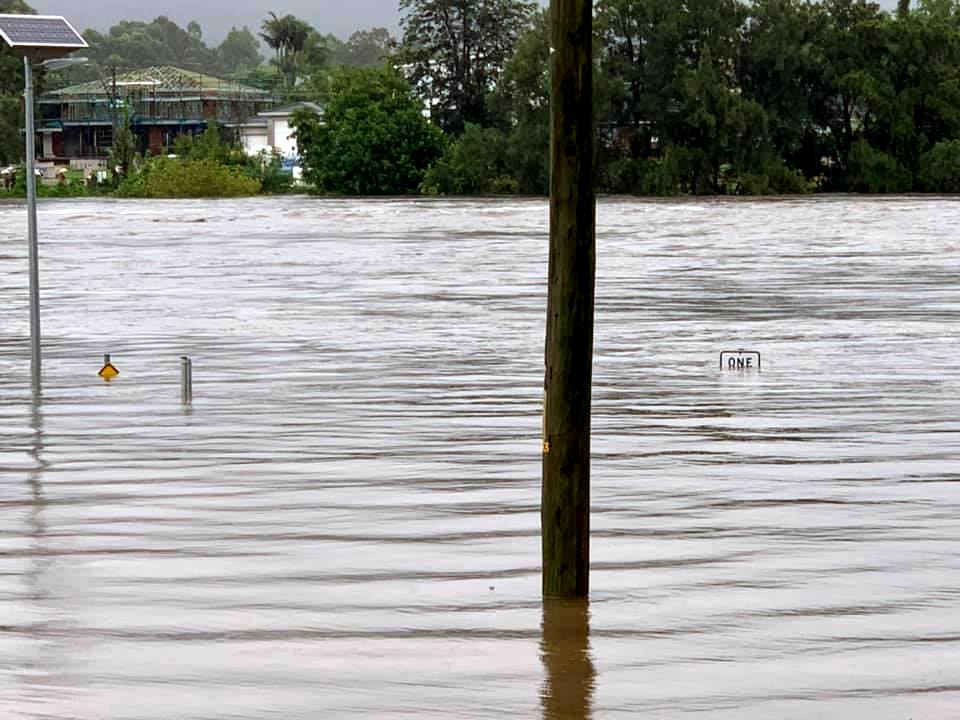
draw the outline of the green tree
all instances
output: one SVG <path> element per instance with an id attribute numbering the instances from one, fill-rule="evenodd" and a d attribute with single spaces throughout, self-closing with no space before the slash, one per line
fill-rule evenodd
<path id="1" fill-rule="evenodd" d="M 416 192 L 428 168 L 442 153 L 442 135 L 423 115 L 422 106 L 403 77 L 395 69 L 385 68 L 341 68 L 333 75 L 331 91 L 322 120 L 312 113 L 304 111 L 295 116 L 294 123 L 305 179 L 320 192 L 356 195 L 400 195 Z"/>
<path id="2" fill-rule="evenodd" d="M 221 67 L 229 73 L 235 73 L 243 69 L 250 69 L 258 67 L 262 61 L 259 51 L 259 42 L 246 25 L 241 30 L 234 26 L 217 49 Z"/>
<path id="3" fill-rule="evenodd" d="M 867 70 L 872 80 L 865 105 L 870 111 L 862 126 L 862 134 L 872 147 L 894 157 L 902 168 L 916 176 L 920 168 L 921 156 L 934 145 L 960 137 L 960 15 L 955 0 L 922 3 L 918 9 L 901 8 L 895 18 L 885 20 L 880 27 L 882 34 L 876 62 Z"/>
<path id="4" fill-rule="evenodd" d="M 111 152 L 111 164 L 113 168 L 120 168 L 115 178 L 116 182 L 130 175 L 136 153 L 136 140 L 131 129 L 129 108 L 124 105 L 122 117 Z"/>
<path id="5" fill-rule="evenodd" d="M 238 164 L 233 161 L 241 158 L 235 158 L 236 152 L 229 142 L 225 141 L 223 128 L 216 122 L 209 122 L 201 135 L 182 134 L 176 138 L 174 144 L 174 154 L 181 158 L 192 160 L 207 160 L 222 164 Z"/>
<path id="6" fill-rule="evenodd" d="M 699 65 L 695 70 L 688 72 L 683 82 L 680 114 L 685 122 L 673 129 L 674 141 L 688 151 L 687 180 L 686 190 L 699 194 L 707 194 L 736 190 L 723 183 L 725 174 L 734 178 L 748 171 L 757 158 L 766 140 L 766 116 L 761 106 L 754 101 L 746 100 L 732 87 L 722 68 L 714 62 L 710 48 L 706 47 L 701 54 Z"/>
<path id="7" fill-rule="evenodd" d="M 20 129 L 23 125 L 20 104 L 17 98 L 0 96 L 0 167 L 18 163 L 24 158 L 24 144 Z"/>
<path id="8" fill-rule="evenodd" d="M 322 64 L 325 52 L 323 37 L 304 21 L 290 14 L 279 16 L 271 11 L 263 23 L 260 36 L 275 53 L 273 63 L 289 88 L 295 86 L 303 67 Z"/>
<path id="9" fill-rule="evenodd" d="M 960 193 L 960 140 L 939 142 L 921 158 L 919 175 L 920 179 L 920 189 L 927 192 L 950 193 Z"/>
<path id="10" fill-rule="evenodd" d="M 626 130 L 636 155 L 645 156 L 651 152 L 654 138 L 672 140 L 674 128 L 682 128 L 683 120 L 677 113 L 687 72 L 698 68 L 702 52 L 709 50 L 716 66 L 727 70 L 734 69 L 739 52 L 742 27 L 746 16 L 746 7 L 737 0 L 689 0 L 683 3 L 669 3 L 658 0 L 598 0 L 597 14 L 602 82 L 611 89 L 610 108 L 599 120 Z"/>
<path id="11" fill-rule="evenodd" d="M 298 70 L 304 77 L 308 77 L 314 73 L 326 70 L 329 63 L 330 52 L 326 44 L 328 36 L 312 29 L 303 48 L 295 58 L 298 66 Z"/>
<path id="12" fill-rule="evenodd" d="M 905 192 L 911 189 L 912 181 L 910 173 L 903 168 L 895 157 L 879 149 L 872 147 L 866 139 L 860 137 L 851 146 L 845 170 L 845 189 L 855 192 L 868 193 L 888 193 Z"/>
<path id="13" fill-rule="evenodd" d="M 493 114 L 495 123 L 506 135 L 505 163 L 507 171 L 516 181 L 519 192 L 532 195 L 543 195 L 549 192 L 550 94 L 550 32 L 548 11 L 540 11 L 534 16 L 531 27 L 519 38 L 514 55 L 505 66 L 499 83 L 489 98 L 489 106 Z"/>
<path id="14" fill-rule="evenodd" d="M 435 121 L 447 132 L 460 133 L 467 122 L 485 126 L 490 124 L 491 113 L 487 103 L 489 93 L 498 84 L 503 68 L 514 53 L 518 38 L 529 26 L 535 5 L 527 0 L 400 0 L 400 8 L 405 14 L 402 20 L 403 36 L 400 58 L 407 68 L 410 81 L 430 108 Z"/>
<path id="15" fill-rule="evenodd" d="M 806 177 L 817 177 L 822 171 L 821 158 L 829 152 L 824 146 L 816 119 L 813 104 L 819 92 L 822 69 L 820 41 L 824 17 L 818 7 L 801 0 L 754 0 L 744 31 L 744 40 L 738 65 L 738 83 L 744 97 L 762 104 L 767 115 L 769 135 L 774 150 L 788 165 L 800 169 Z"/>
<path id="16" fill-rule="evenodd" d="M 601 126 L 617 127 L 628 144 L 631 155 L 643 157 L 650 155 L 655 138 L 660 136 L 668 119 L 666 113 L 675 108 L 677 92 L 673 83 L 679 63 L 681 16 L 673 4 L 650 0 L 597 0 L 596 27 L 600 60 L 596 84 L 609 89 L 609 103 L 597 116 Z"/>
<path id="17" fill-rule="evenodd" d="M 112 26 L 105 35 L 90 28 L 82 33 L 90 47 L 83 54 L 91 60 L 89 64 L 71 71 L 72 79 L 77 82 L 100 80 L 110 75 L 114 67 L 122 70 L 161 65 L 170 65 L 215 75 L 220 74 L 223 69 L 218 52 L 205 45 L 199 25 L 192 23 L 194 31 L 182 28 L 165 16 L 161 16 L 148 23 L 137 21 L 122 21 Z"/>
<path id="18" fill-rule="evenodd" d="M 886 19 L 878 4 L 865 0 L 824 0 L 820 6 L 823 25 L 819 39 L 821 58 L 818 89 L 813 98 L 815 116 L 821 131 L 828 132 L 833 144 L 832 159 L 832 188 L 847 189 L 846 176 L 850 167 L 850 154 L 853 146 L 872 122 L 872 103 L 880 95 L 889 91 L 883 87 L 887 79 L 882 75 L 882 58 L 886 33 L 884 26 Z"/>
<path id="19" fill-rule="evenodd" d="M 506 164 L 507 138 L 499 129 L 481 127 L 468 123 L 462 135 L 449 145 L 443 156 L 428 170 L 423 183 L 423 190 L 430 194 L 459 195 L 477 195 L 495 193 L 509 193 L 518 191 L 517 182 L 508 175 Z"/>
<path id="20" fill-rule="evenodd" d="M 389 58 L 394 51 L 396 43 L 386 28 L 376 27 L 369 30 L 361 30 L 353 33 L 346 42 L 341 44 L 332 54 L 333 62 L 338 65 L 360 67 L 371 67 L 381 65 Z"/>
<path id="21" fill-rule="evenodd" d="M 648 160 L 666 156 L 671 149 L 670 160 L 655 167 L 661 178 L 654 183 L 662 192 L 719 190 L 718 155 L 731 151 L 711 149 L 711 121 L 721 123 L 714 131 L 724 134 L 723 122 L 734 119 L 735 112 L 718 116 L 730 95 L 739 93 L 735 76 L 747 7 L 738 0 L 689 0 L 683 3 L 666 3 L 659 0 L 597 0 L 597 22 L 599 66 L 597 81 L 599 141 L 599 174 L 602 182 L 610 182 L 614 191 L 634 190 L 647 184 Z M 710 110 L 702 107 L 692 95 L 694 88 L 718 104 Z M 707 73 L 719 86 L 711 89 L 696 81 Z M 670 176 L 675 169 L 680 175 Z"/>

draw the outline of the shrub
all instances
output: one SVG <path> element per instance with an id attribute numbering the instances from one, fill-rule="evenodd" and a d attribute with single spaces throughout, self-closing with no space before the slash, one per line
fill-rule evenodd
<path id="1" fill-rule="evenodd" d="M 654 161 L 650 161 L 640 158 L 627 157 L 613 160 L 601 167 L 601 172 L 599 180 L 599 190 L 615 194 L 644 194 L 648 192 L 651 181 L 651 173 L 657 169 L 657 165 Z"/>
<path id="2" fill-rule="evenodd" d="M 483 129 L 476 125 L 467 124 L 463 135 L 448 146 L 442 157 L 429 168 L 422 184 L 422 191 L 428 194 L 459 195 L 475 195 L 492 193 L 517 192 L 518 182 L 504 182 L 510 179 L 505 170 L 506 138 L 499 130 L 491 128 Z"/>
<path id="3" fill-rule="evenodd" d="M 59 183 L 52 185 L 38 185 L 38 196 L 50 198 L 63 198 L 86 197 L 92 195 L 104 193 L 97 192 L 98 188 L 89 188 L 82 182 L 69 182 L 65 183 Z"/>
<path id="4" fill-rule="evenodd" d="M 651 166 L 645 177 L 644 184 L 644 190 L 646 194 L 661 196 L 675 196 L 689 191 L 690 185 L 688 178 L 691 161 L 690 153 L 684 148 L 671 146 L 667 148 L 663 155 L 659 160 L 651 162 Z"/>
<path id="5" fill-rule="evenodd" d="M 907 192 L 911 190 L 912 180 L 910 173 L 901 166 L 894 157 L 874 148 L 865 140 L 861 139 L 854 143 L 850 150 L 847 174 L 847 186 L 850 191 L 862 193 L 886 193 Z"/>
<path id="6" fill-rule="evenodd" d="M 744 195 L 766 195 L 803 194 L 812 192 L 814 185 L 805 179 L 800 171 L 791 169 L 780 159 L 772 158 L 760 167 L 757 171 L 743 174 L 739 179 L 736 193 Z"/>
<path id="7" fill-rule="evenodd" d="M 518 184 L 518 192 L 530 195 L 549 195 L 550 131 L 549 123 L 522 122 L 507 136 L 505 155 L 505 162 L 510 176 L 516 179 Z"/>
<path id="8" fill-rule="evenodd" d="M 928 192 L 949 193 L 960 193 L 960 140 L 953 140 L 938 143 L 920 158 L 919 183 L 921 189 Z"/>
<path id="9" fill-rule="evenodd" d="M 210 160 L 224 164 L 228 164 L 233 159 L 234 149 L 230 143 L 225 141 L 221 127 L 215 122 L 210 122 L 201 135 L 183 134 L 175 138 L 173 150 L 178 157 L 191 160 Z"/>
<path id="10" fill-rule="evenodd" d="M 89 186 L 80 179 L 70 179 L 68 174 L 68 181 L 49 184 L 43 182 L 39 176 L 36 182 L 37 198 L 68 198 L 83 197 L 108 194 L 110 189 L 109 185 L 99 186 Z M 26 198 L 26 182 L 27 174 L 24 166 L 20 165 L 16 168 L 13 184 L 10 188 L 0 187 L 0 197 L 21 199 Z"/>
<path id="11" fill-rule="evenodd" d="M 245 171 L 248 176 L 260 182 L 260 192 L 266 194 L 282 194 L 291 192 L 293 184 L 293 178 L 292 173 L 284 172 L 282 156 L 278 153 L 264 150 L 246 160 Z"/>
<path id="12" fill-rule="evenodd" d="M 492 180 L 490 184 L 490 193 L 498 195 L 514 195 L 520 192 L 519 182 L 515 179 L 507 175 L 502 175 Z"/>
<path id="13" fill-rule="evenodd" d="M 213 160 L 184 160 L 159 157 L 147 161 L 139 174 L 124 181 L 118 190 L 118 195 L 124 197 L 161 198 L 207 198 L 240 197 L 256 195 L 261 189 L 260 181 L 245 174 L 241 168 L 224 165 Z"/>

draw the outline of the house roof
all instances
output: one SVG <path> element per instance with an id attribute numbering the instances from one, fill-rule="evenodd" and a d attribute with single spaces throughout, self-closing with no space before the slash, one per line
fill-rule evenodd
<path id="1" fill-rule="evenodd" d="M 255 95 L 266 98 L 270 95 L 267 91 L 192 71 L 169 66 L 155 66 L 119 74 L 116 79 L 118 89 L 141 88 L 161 93 L 200 92 Z M 62 97 L 80 95 L 107 95 L 112 81 L 104 79 L 72 86 L 47 93 L 47 97 Z"/>
<path id="2" fill-rule="evenodd" d="M 322 106 L 313 102 L 301 101 L 262 111 L 255 116 L 239 123 L 228 123 L 228 126 L 241 128 L 247 130 L 252 130 L 257 129 L 266 132 L 269 126 L 269 119 L 274 118 L 286 118 L 291 116 L 297 111 L 301 109 L 307 109 L 322 117 L 324 113 Z"/>
<path id="3" fill-rule="evenodd" d="M 269 124 L 266 118 L 256 116 L 243 122 L 231 123 L 226 123 L 226 126 L 248 130 L 262 130 L 265 134 L 268 130 Z"/>
<path id="4" fill-rule="evenodd" d="M 307 109 L 312 111 L 318 115 L 323 115 L 324 110 L 321 106 L 312 102 L 300 101 L 297 102 L 260 112 L 258 116 L 265 117 L 287 116 L 291 115 L 295 112 L 302 109 Z"/>

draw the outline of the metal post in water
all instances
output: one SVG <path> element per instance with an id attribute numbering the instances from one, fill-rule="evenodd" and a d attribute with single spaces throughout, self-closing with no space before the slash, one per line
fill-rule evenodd
<path id="1" fill-rule="evenodd" d="M 593 0 L 552 0 L 551 213 L 543 452 L 542 521 L 543 595 L 549 598 L 584 598 L 589 590 L 591 406 L 595 279 L 595 212 L 592 33 L 593 29 Z"/>
<path id="2" fill-rule="evenodd" d="M 186 356 L 181 356 L 181 399 L 184 404 L 191 404 L 193 395 L 192 390 L 192 360 Z"/>
<path id="3" fill-rule="evenodd" d="M 31 381 L 33 393 L 38 395 L 41 390 L 41 340 L 39 294 L 39 272 L 35 152 L 34 86 L 32 62 L 29 56 L 24 56 L 25 90 L 26 149 L 26 176 L 28 227 L 29 285 L 29 299 L 31 354 Z"/>

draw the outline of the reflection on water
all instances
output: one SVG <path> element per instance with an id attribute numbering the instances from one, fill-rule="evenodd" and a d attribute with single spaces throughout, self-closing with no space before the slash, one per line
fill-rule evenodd
<path id="1" fill-rule="evenodd" d="M 589 637 L 589 603 L 585 601 L 573 601 L 545 600 L 543 610 L 542 639 L 541 652 L 546 678 L 542 691 L 543 720 L 590 720 L 595 686 L 595 670 L 590 656 Z"/>
<path id="2" fill-rule="evenodd" d="M 960 704 L 960 553 L 960 361 L 957 310 L 960 305 L 960 203 L 951 200 L 829 198 L 748 202 L 605 202 L 600 203 L 590 609 L 572 607 L 543 607 L 540 595 L 539 491 L 547 205 L 539 201 L 336 201 L 284 198 L 213 202 L 42 202 L 41 281 L 45 351 L 43 404 L 31 404 L 23 207 L 0 204 L 0 718 L 18 720 L 312 720 L 316 718 L 632 717 L 767 720 L 951 718 Z M 719 350 L 742 347 L 763 352 L 763 374 L 718 371 Z M 194 404 L 185 413 L 179 388 L 181 355 L 194 359 Z M 122 374 L 108 386 L 96 376 L 106 352 Z"/>
<path id="3" fill-rule="evenodd" d="M 26 477 L 28 489 L 26 504 L 26 524 L 28 537 L 23 538 L 27 548 L 23 554 L 26 563 L 23 573 L 25 597 L 35 617 L 33 624 L 24 630 L 36 640 L 21 662 L 14 670 L 24 690 L 25 697 L 30 698 L 34 708 L 42 708 L 48 701 L 48 694 L 59 692 L 63 680 L 62 649 L 56 639 L 59 614 L 55 595 L 57 554 L 51 549 L 48 534 L 48 518 L 49 506 L 44 488 L 44 476 L 50 465 L 45 456 L 43 401 L 39 395 L 31 395 L 29 401 L 28 471 Z"/>
<path id="4" fill-rule="evenodd" d="M 40 601 L 43 595 L 41 579 L 45 565 L 49 560 L 45 548 L 46 533 L 47 529 L 45 515 L 46 507 L 42 479 L 47 463 L 43 455 L 43 416 L 40 396 L 31 396 L 30 407 L 30 424 L 31 434 L 29 452 L 32 467 L 29 471 L 27 481 L 30 490 L 31 504 L 28 523 L 37 562 L 33 570 L 28 575 L 29 582 L 35 587 L 33 598 Z"/>

